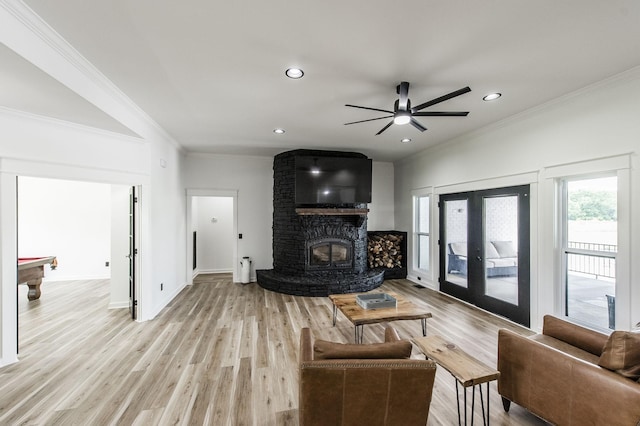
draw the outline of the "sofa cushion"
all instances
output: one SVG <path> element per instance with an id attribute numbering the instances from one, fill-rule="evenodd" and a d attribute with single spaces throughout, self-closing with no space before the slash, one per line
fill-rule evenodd
<path id="1" fill-rule="evenodd" d="M 450 243 L 449 245 L 452 253 L 459 256 L 467 256 L 467 243 L 465 242 L 457 242 L 453 243 Z"/>
<path id="2" fill-rule="evenodd" d="M 598 356 L 577 347 L 558 339 L 542 334 L 536 334 L 528 338 L 535 341 L 536 341 L 559 351 L 595 365 L 597 365 L 599 358 Z"/>
<path id="3" fill-rule="evenodd" d="M 517 258 L 517 249 L 512 241 L 492 241 L 491 243 L 493 244 L 496 250 L 501 258 Z"/>
<path id="4" fill-rule="evenodd" d="M 488 241 L 485 245 L 485 254 L 484 252 L 485 259 L 493 259 L 500 258 L 500 255 L 493 244 L 489 242 Z"/>
<path id="5" fill-rule="evenodd" d="M 346 344 L 331 342 L 323 340 L 316 340 L 314 344 L 314 359 L 403 359 L 410 358 L 412 349 L 412 345 L 410 341 L 404 340 L 382 343 L 366 344 Z"/>
<path id="6" fill-rule="evenodd" d="M 598 365 L 604 368 L 615 371 L 624 376 L 634 380 L 640 379 L 640 332 L 620 331 L 615 331 L 611 333 L 605 345 L 599 360 Z"/>
<path id="7" fill-rule="evenodd" d="M 607 335 L 569 322 L 550 315 L 545 315 L 543 319 L 543 334 L 565 342 L 580 349 L 584 350 L 598 357 L 602 354 L 602 350 L 608 339 Z"/>
<path id="8" fill-rule="evenodd" d="M 517 259 L 515 258 L 499 258 L 497 259 L 487 259 L 487 261 L 492 263 L 492 267 L 512 267 L 517 266 Z"/>

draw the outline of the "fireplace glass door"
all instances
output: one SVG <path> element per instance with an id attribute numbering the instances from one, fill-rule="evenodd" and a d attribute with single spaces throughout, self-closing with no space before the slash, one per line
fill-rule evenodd
<path id="1" fill-rule="evenodd" d="M 307 265 L 309 269 L 321 269 L 344 268 L 350 268 L 352 265 L 352 243 L 338 240 L 323 240 L 314 242 L 309 245 Z"/>

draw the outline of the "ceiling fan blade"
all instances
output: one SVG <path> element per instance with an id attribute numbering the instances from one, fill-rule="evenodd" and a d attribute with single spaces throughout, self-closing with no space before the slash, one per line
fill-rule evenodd
<path id="1" fill-rule="evenodd" d="M 415 112 L 425 108 L 439 103 L 450 99 L 469 92 L 472 90 L 468 87 L 463 88 L 450 93 L 437 98 L 431 100 L 417 106 L 411 109 L 412 113 L 416 113 Z"/>
<path id="2" fill-rule="evenodd" d="M 428 129 L 423 126 L 416 120 L 412 118 L 411 119 L 410 124 L 422 132 L 423 132 Z"/>
<path id="3" fill-rule="evenodd" d="M 398 102 L 398 110 L 408 111 L 408 98 L 409 82 L 401 82 L 397 87 L 397 92 L 399 96 Z"/>
<path id="4" fill-rule="evenodd" d="M 358 105 L 345 104 L 345 106 L 350 107 L 368 110 L 370 110 L 388 113 L 393 114 L 394 112 L 392 111 L 374 108 L 369 107 L 357 106 Z"/>
<path id="5" fill-rule="evenodd" d="M 377 133 L 375 134 L 378 135 L 379 135 L 387 129 L 394 123 L 393 120 L 390 122 Z"/>
<path id="6" fill-rule="evenodd" d="M 371 119 L 357 121 L 353 122 L 345 123 L 345 125 L 349 125 L 354 124 L 361 123 L 378 120 L 388 118 L 394 117 L 392 116 L 382 116 L 384 117 L 380 117 Z"/>
<path id="7" fill-rule="evenodd" d="M 459 112 L 445 111 L 437 112 L 433 111 L 435 112 L 418 112 L 412 113 L 412 116 L 466 116 L 470 113 L 468 112 Z"/>

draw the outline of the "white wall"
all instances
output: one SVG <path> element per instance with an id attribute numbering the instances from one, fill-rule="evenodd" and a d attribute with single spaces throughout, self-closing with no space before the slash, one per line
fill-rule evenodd
<path id="1" fill-rule="evenodd" d="M 395 230 L 394 193 L 394 168 L 393 163 L 374 161 L 372 169 L 372 202 L 368 205 L 369 211 L 367 219 L 367 229 L 371 231 L 378 231 Z"/>
<path id="2" fill-rule="evenodd" d="M 184 184 L 187 189 L 232 191 L 237 191 L 237 233 L 243 234 L 243 239 L 237 239 L 238 249 L 238 259 L 247 256 L 252 258 L 252 269 L 271 269 L 272 262 L 273 172 L 273 157 L 236 156 L 228 155 L 186 155 L 184 169 Z M 234 269 L 239 272 L 239 261 L 234 261 Z"/>
<path id="3" fill-rule="evenodd" d="M 235 241 L 233 226 L 233 197 L 194 197 L 197 204 L 197 269 L 201 273 L 231 272 L 234 266 L 233 252 L 231 248 Z"/>
<path id="4" fill-rule="evenodd" d="M 47 265 L 44 281 L 51 281 L 85 279 L 107 279 L 110 275 L 110 268 L 104 265 L 110 260 L 111 220 L 111 190 L 109 185 L 95 183 L 25 177 L 20 177 L 18 181 L 18 257 L 57 256 L 58 266 L 54 271 Z"/>
<path id="5" fill-rule="evenodd" d="M 152 319 L 186 286 L 186 212 L 186 196 L 182 179 L 183 156 L 173 144 L 160 140 L 150 145 L 150 170 L 151 186 L 142 188 L 139 199 L 142 200 L 142 211 L 141 248 L 144 258 L 142 266 L 141 286 L 139 292 L 145 303 L 152 303 L 143 308 L 141 313 L 143 319 Z M 144 228 L 147 220 L 148 229 Z"/>
<path id="6" fill-rule="evenodd" d="M 526 183 L 531 183 L 532 235 L 532 288 L 532 327 L 536 327 L 544 313 L 558 313 L 559 285 L 553 262 L 554 220 L 554 188 L 545 177 L 554 166 L 610 157 L 623 154 L 631 154 L 630 187 L 622 187 L 619 195 L 630 209 L 630 216 L 619 217 L 620 234 L 629 241 L 619 241 L 621 249 L 626 246 L 630 253 L 640 253 L 640 228 L 638 221 L 640 213 L 640 178 L 638 156 L 640 149 L 640 120 L 636 119 L 640 107 L 640 69 L 635 69 L 611 79 L 481 130 L 425 151 L 419 155 L 397 162 L 395 168 L 396 229 L 412 232 L 412 190 L 432 186 L 434 194 Z M 640 264 L 621 261 L 618 285 L 623 300 L 616 299 L 617 318 L 615 323 L 627 328 L 640 320 Z M 434 245 L 438 235 L 437 220 L 434 220 L 432 231 Z M 413 253 L 409 254 L 409 271 L 413 269 Z M 436 286 L 437 273 L 430 284 Z M 437 246 L 432 245 L 432 252 L 437 253 Z M 432 217 L 437 218 L 435 207 Z"/>

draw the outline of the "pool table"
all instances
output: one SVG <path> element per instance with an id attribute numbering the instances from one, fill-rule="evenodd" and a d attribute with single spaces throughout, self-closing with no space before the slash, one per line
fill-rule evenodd
<path id="1" fill-rule="evenodd" d="M 18 268 L 18 276 L 17 285 L 25 283 L 29 286 L 28 296 L 29 301 L 39 299 L 41 293 L 40 288 L 44 274 L 44 265 L 49 264 L 51 265 L 51 269 L 55 269 L 57 266 L 57 260 L 55 256 L 48 256 L 44 257 L 24 258 L 18 258 L 17 270 Z"/>

